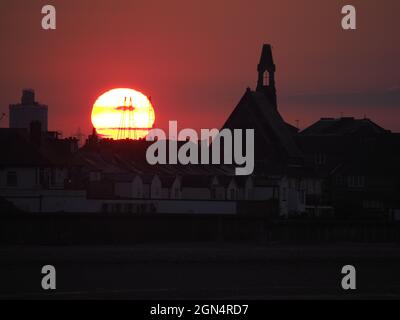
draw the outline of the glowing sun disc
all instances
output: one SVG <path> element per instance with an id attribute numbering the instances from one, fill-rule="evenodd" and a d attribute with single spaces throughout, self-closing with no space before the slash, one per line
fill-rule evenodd
<path id="1" fill-rule="evenodd" d="M 108 91 L 98 97 L 92 108 L 91 120 L 99 135 L 105 138 L 120 139 L 139 139 L 144 138 L 153 126 L 155 119 L 154 109 L 148 97 L 138 91 L 127 88 L 116 88 Z"/>

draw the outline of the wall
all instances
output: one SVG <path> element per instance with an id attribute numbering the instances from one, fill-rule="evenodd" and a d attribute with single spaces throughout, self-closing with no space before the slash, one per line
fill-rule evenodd
<path id="1" fill-rule="evenodd" d="M 27 168 L 19 167 L 21 168 L 14 167 L 10 167 L 6 168 L 0 170 L 0 187 L 10 189 L 32 189 L 37 187 L 38 183 L 36 174 L 37 168 Z M 7 186 L 7 173 L 12 171 L 16 172 L 17 176 L 17 186 L 13 187 Z"/>
<path id="2" fill-rule="evenodd" d="M 211 199 L 211 197 L 210 190 L 207 188 L 199 188 L 186 187 L 182 188 L 182 199 L 189 199 L 204 200 Z"/>
<path id="3" fill-rule="evenodd" d="M 10 201 L 21 210 L 32 212 L 68 212 L 72 213 L 85 212 L 89 213 L 104 212 L 137 213 L 152 213 L 156 212 L 160 213 L 183 214 L 191 213 L 198 214 L 236 214 L 236 202 L 221 201 L 185 200 L 167 200 L 161 199 L 157 200 L 145 199 L 86 199 L 86 191 L 66 191 L 56 190 L 34 191 L 4 190 L 1 193 L 4 198 Z M 131 212 L 127 212 L 129 207 Z M 140 210 L 136 209 L 144 207 Z"/>
<path id="4" fill-rule="evenodd" d="M 67 176 L 67 170 L 62 168 L 44 168 L 16 167 L 8 167 L 0 170 L 0 188 L 9 189 L 36 189 L 40 188 L 59 189 L 63 189 L 65 180 Z M 15 187 L 7 186 L 7 172 L 16 172 L 17 176 L 17 186 Z M 40 178 L 42 175 L 42 179 Z"/>
<path id="5" fill-rule="evenodd" d="M 48 131 L 48 113 L 47 106 L 37 105 L 19 105 L 15 106 L 10 106 L 10 128 L 24 128 L 29 130 L 31 122 L 35 121 L 39 121 L 41 124 L 41 128 L 43 132 Z"/>

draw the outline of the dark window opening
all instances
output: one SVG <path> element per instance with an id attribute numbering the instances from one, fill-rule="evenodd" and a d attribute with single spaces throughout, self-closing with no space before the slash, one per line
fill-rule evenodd
<path id="1" fill-rule="evenodd" d="M 17 173 L 14 171 L 9 171 L 8 173 L 7 171 L 7 175 L 6 182 L 7 186 L 12 187 L 16 187 L 18 183 L 17 178 Z"/>

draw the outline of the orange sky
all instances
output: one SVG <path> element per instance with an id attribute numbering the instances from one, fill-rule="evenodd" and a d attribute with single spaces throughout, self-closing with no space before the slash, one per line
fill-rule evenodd
<path id="1" fill-rule="evenodd" d="M 114 87 L 130 87 L 152 97 L 158 126 L 166 128 L 168 120 L 177 120 L 180 126 L 199 128 L 220 127 L 248 86 L 254 88 L 256 80 L 256 68 L 262 44 L 271 42 L 277 68 L 277 82 L 279 110 L 291 124 L 299 119 L 301 128 L 320 118 L 339 115 L 362 117 L 366 115 L 387 128 L 400 132 L 400 76 L 399 70 L 400 44 L 398 40 L 400 2 L 396 0 L 353 0 L 349 1 L 291 0 L 170 1 L 92 0 L 50 1 L 57 8 L 57 31 L 45 31 L 41 29 L 41 8 L 47 1 L 0 0 L 0 112 L 8 112 L 8 104 L 18 102 L 23 87 L 35 88 L 38 101 L 49 105 L 49 128 L 61 130 L 66 136 L 80 128 L 89 133 L 91 108 L 98 95 Z M 340 25 L 340 8 L 350 2 L 358 9 L 358 31 L 344 32 Z M 6 126 L 6 118 L 0 125 Z"/>

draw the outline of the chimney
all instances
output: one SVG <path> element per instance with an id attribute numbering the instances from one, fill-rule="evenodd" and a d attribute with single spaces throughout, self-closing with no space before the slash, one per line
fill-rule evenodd
<path id="1" fill-rule="evenodd" d="M 41 144 L 42 136 L 41 127 L 41 123 L 38 121 L 34 121 L 30 123 L 30 142 L 39 147 Z"/>

